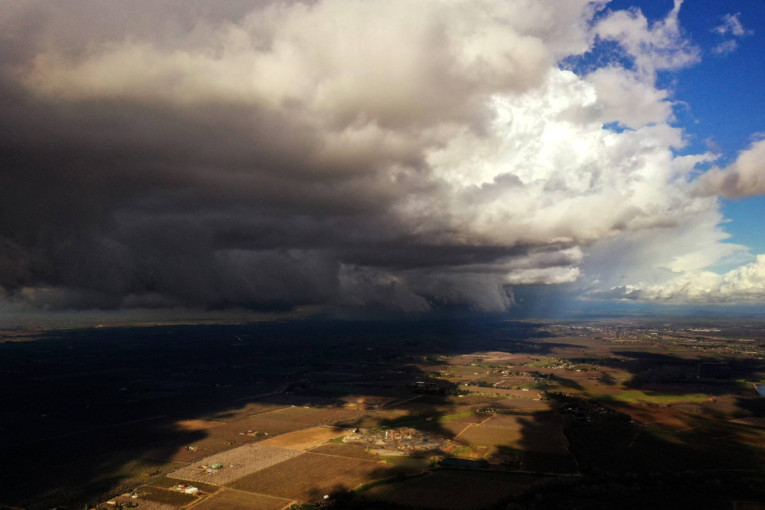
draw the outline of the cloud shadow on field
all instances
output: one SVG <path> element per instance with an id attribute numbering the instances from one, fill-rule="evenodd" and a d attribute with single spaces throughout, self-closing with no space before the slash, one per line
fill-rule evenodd
<path id="1" fill-rule="evenodd" d="M 460 388 L 436 375 L 441 357 L 497 351 L 543 357 L 566 351 L 580 357 L 583 346 L 553 337 L 543 323 L 444 319 L 381 322 L 313 320 L 251 324 L 183 325 L 62 330 L 43 333 L 33 340 L 0 343 L 0 395 L 4 404 L 0 420 L 0 456 L 4 464 L 15 466 L 5 474 L 1 503 L 35 510 L 60 505 L 75 507 L 93 503 L 164 475 L 185 463 L 265 437 L 318 425 L 388 429 L 408 427 L 433 436 L 455 438 L 455 429 L 449 427 L 455 402 L 473 411 L 482 405 L 455 397 Z M 498 447 L 493 459 L 505 469 L 567 475 L 580 472 L 584 477 L 579 485 L 556 477 L 549 501 L 575 490 L 582 494 L 608 483 L 657 490 L 655 472 L 700 473 L 678 478 L 690 489 L 710 480 L 699 471 L 718 464 L 733 470 L 753 470 L 760 455 L 739 443 L 734 449 L 715 446 L 714 437 L 724 437 L 725 427 L 716 429 L 701 421 L 701 431 L 670 434 L 629 423 L 628 403 L 615 401 L 572 403 L 562 396 L 550 411 L 521 413 L 519 445 Z M 373 508 L 375 504 L 348 494 L 354 487 L 330 481 L 305 490 L 311 499 L 332 492 L 338 508 Z M 658 363 L 685 363 L 671 357 L 636 356 L 617 364 L 636 377 Z M 404 476 L 423 470 L 419 464 L 373 468 L 368 471 L 369 479 Z M 554 382 L 568 391 L 582 392 L 581 384 L 572 379 L 557 376 Z M 581 407 L 583 412 L 565 414 L 559 410 L 569 404 Z M 513 499 L 523 504 L 526 489 L 513 492 Z M 754 495 L 744 481 L 730 486 Z M 744 364 L 733 368 L 752 374 L 754 368 Z M 727 498 L 732 492 L 715 488 L 715 493 Z M 596 411 L 603 407 L 612 410 L 604 416 Z M 655 462 L 669 455 L 672 462 Z M 578 419 L 590 415 L 591 423 Z M 428 382 L 426 391 L 417 382 Z"/>

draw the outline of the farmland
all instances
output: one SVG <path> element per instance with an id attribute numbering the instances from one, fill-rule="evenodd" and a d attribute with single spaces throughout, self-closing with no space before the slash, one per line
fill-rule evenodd
<path id="1" fill-rule="evenodd" d="M 35 510 L 56 506 L 110 508 L 106 501 L 137 504 L 140 510 L 273 508 L 321 502 L 336 508 L 506 508 L 594 508 L 615 501 L 602 495 L 613 489 L 636 501 L 662 493 L 661 479 L 672 480 L 675 498 L 709 501 L 729 509 L 734 501 L 763 501 L 765 482 L 765 407 L 753 384 L 765 380 L 765 324 L 754 320 L 715 324 L 624 319 L 600 319 L 586 322 L 498 321 L 475 325 L 435 322 L 348 323 L 309 321 L 303 324 L 176 325 L 129 328 L 78 329 L 17 336 L 25 341 L 0 343 L 0 396 L 5 405 L 0 418 L 0 451 L 6 466 L 0 504 Z"/>
<path id="2" fill-rule="evenodd" d="M 288 506 L 292 500 L 227 489 L 222 489 L 213 496 L 193 507 L 198 510 L 281 510 Z"/>
<path id="3" fill-rule="evenodd" d="M 360 447 L 346 444 L 329 443 L 310 450 L 313 453 L 319 453 L 329 455 L 335 455 L 343 457 L 348 457 L 366 460 L 378 460 L 378 456 Z"/>
<path id="4" fill-rule="evenodd" d="M 263 445 L 288 448 L 296 450 L 303 450 L 317 446 L 343 435 L 342 429 L 326 427 L 312 427 L 303 430 L 287 433 L 264 441 Z"/>
<path id="5" fill-rule="evenodd" d="M 206 459 L 182 468 L 170 474 L 171 478 L 222 485 L 286 460 L 300 455 L 299 451 L 259 444 L 257 445 L 246 445 L 224 452 L 216 454 Z M 219 465 L 219 468 L 210 467 Z"/>
<path id="6" fill-rule="evenodd" d="M 307 453 L 258 472 L 230 484 L 230 487 L 244 491 L 273 495 L 303 501 L 319 500 L 323 495 L 342 490 L 350 490 L 363 483 L 378 478 L 389 476 L 386 472 L 389 468 L 379 462 L 348 457 L 341 457 L 312 453 Z"/>

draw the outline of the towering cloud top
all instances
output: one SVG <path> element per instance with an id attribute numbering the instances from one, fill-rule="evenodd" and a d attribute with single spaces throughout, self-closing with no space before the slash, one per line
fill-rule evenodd
<path id="1" fill-rule="evenodd" d="M 271 1 L 258 3 L 233 1 L 131 2 L 33 0 L 6 3 L 0 11 L 0 109 L 0 278 L 5 306 L 68 308 L 162 307 L 167 306 L 281 308 L 304 306 L 376 306 L 409 311 L 456 305 L 497 311 L 513 306 L 513 286 L 570 283 L 583 292 L 603 292 L 626 282 L 659 285 L 684 272 L 698 270 L 740 249 L 723 241 L 716 195 L 740 196 L 757 191 L 745 183 L 762 174 L 753 155 L 692 183 L 695 164 L 714 159 L 708 154 L 677 156 L 685 137 L 674 121 L 671 95 L 656 85 L 657 72 L 692 65 L 700 55 L 678 27 L 679 1 L 663 20 L 649 23 L 639 10 L 610 12 L 599 2 L 579 0 Z"/>

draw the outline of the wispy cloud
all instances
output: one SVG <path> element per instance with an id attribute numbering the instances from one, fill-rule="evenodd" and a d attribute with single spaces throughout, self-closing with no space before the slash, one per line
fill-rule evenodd
<path id="1" fill-rule="evenodd" d="M 714 54 L 725 55 L 734 52 L 738 47 L 738 41 L 734 39 L 752 35 L 753 31 L 745 28 L 740 20 L 741 13 L 734 14 L 727 14 L 722 17 L 721 24 L 713 28 L 712 31 L 725 39 L 714 46 L 712 50 Z M 730 38 L 732 35 L 734 38 Z"/>
<path id="2" fill-rule="evenodd" d="M 721 35 L 732 35 L 738 37 L 754 34 L 752 30 L 745 29 L 739 18 L 742 13 L 736 13 L 734 14 L 727 14 L 722 17 L 722 23 L 713 29 L 714 32 Z"/>

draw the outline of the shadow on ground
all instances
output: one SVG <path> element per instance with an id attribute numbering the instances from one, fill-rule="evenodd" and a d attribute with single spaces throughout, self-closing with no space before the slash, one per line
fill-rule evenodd
<path id="1" fill-rule="evenodd" d="M 0 483 L 0 504 L 34 510 L 59 506 L 79 508 L 168 473 L 179 465 L 173 461 L 189 445 L 214 438 L 211 429 L 193 426 L 194 420 L 228 420 L 255 404 L 282 406 L 325 405 L 345 407 L 350 397 L 366 394 L 386 397 L 405 413 L 400 416 L 383 415 L 374 425 L 381 428 L 410 427 L 435 435 L 454 436 L 442 420 L 459 388 L 430 374 L 428 363 L 440 356 L 495 350 L 544 356 L 558 349 L 584 350 L 583 346 L 554 340 L 540 322 L 477 321 L 439 321 L 373 322 L 311 321 L 276 323 L 85 329 L 44 333 L 32 341 L 0 343 L 0 461 L 6 468 Z M 721 448 L 707 432 L 668 435 L 636 426 L 620 408 L 620 403 L 607 403 L 608 415 L 596 414 L 596 404 L 560 397 L 552 412 L 533 413 L 522 419 L 521 459 L 514 449 L 497 448 L 497 458 L 507 460 L 504 469 L 556 474 L 541 490 L 520 491 L 500 505 L 521 508 L 603 508 L 625 496 L 645 502 L 675 486 L 697 498 L 720 502 L 737 494 L 764 497 L 754 483 L 762 478 L 762 452 L 741 445 Z M 617 352 L 619 368 L 632 374 L 631 386 L 645 388 L 667 374 L 686 374 L 693 368 L 685 358 Z M 377 503 L 356 499 L 342 483 L 331 487 L 336 508 L 377 508 Z M 411 475 L 416 469 L 380 469 L 379 478 Z M 554 380 L 558 387 L 581 390 L 578 382 L 559 376 Z M 228 438 L 224 449 L 262 438 L 241 437 Z M 353 418 L 341 417 L 334 424 L 349 427 L 360 426 Z M 583 415 L 560 412 L 571 404 L 584 408 Z M 757 366 L 737 365 L 739 373 L 756 373 Z M 547 446 L 553 434 L 565 449 Z M 322 499 L 325 488 L 310 494 L 311 499 Z"/>

